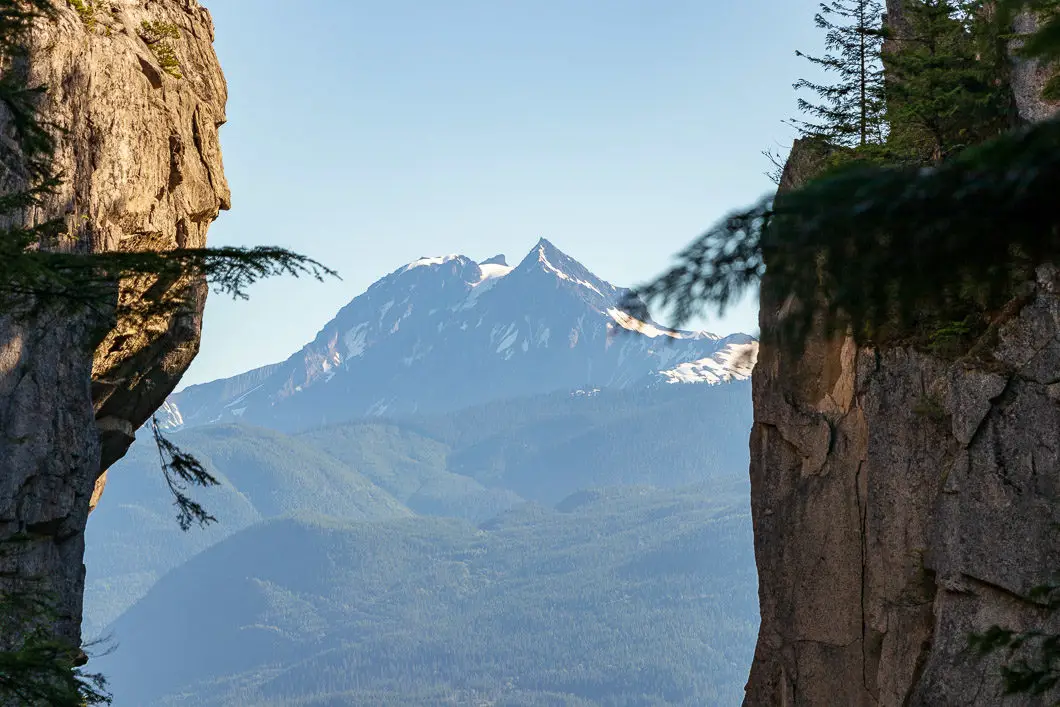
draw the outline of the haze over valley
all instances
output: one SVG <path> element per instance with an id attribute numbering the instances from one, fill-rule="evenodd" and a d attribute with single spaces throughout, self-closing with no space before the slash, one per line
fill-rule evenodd
<path id="1" fill-rule="evenodd" d="M 118 649 L 96 661 L 113 684 L 117 705 L 457 704 L 572 705 L 733 704 L 739 700 L 757 628 L 757 600 L 746 473 L 751 416 L 749 378 L 758 349 L 752 336 L 668 329 L 628 302 L 627 295 L 543 238 L 514 265 L 499 255 L 478 262 L 462 255 L 425 257 L 397 268 L 350 302 L 310 342 L 283 362 L 172 394 L 157 416 L 166 435 L 200 460 L 220 485 L 193 493 L 218 523 L 181 532 L 148 430 L 109 474 L 110 486 L 89 524 L 85 631 L 112 639 Z"/>

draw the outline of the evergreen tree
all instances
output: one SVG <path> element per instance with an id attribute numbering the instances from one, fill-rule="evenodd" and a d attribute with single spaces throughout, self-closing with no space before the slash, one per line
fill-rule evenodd
<path id="1" fill-rule="evenodd" d="M 673 308 L 678 321 L 687 321 L 705 305 L 723 307 L 743 291 L 760 283 L 768 262 L 770 301 L 801 303 L 801 308 L 785 318 L 783 331 L 762 331 L 763 339 L 780 340 L 797 350 L 810 332 L 814 314 L 820 314 L 829 333 L 849 331 L 862 343 L 876 342 L 887 331 L 907 335 L 928 312 L 944 318 L 972 304 L 982 312 L 996 311 L 1025 284 L 1036 265 L 1060 260 L 1060 221 L 1055 208 L 1055 193 L 1060 180 L 1060 120 L 1052 121 L 1007 132 L 925 171 L 918 165 L 871 166 L 863 164 L 817 177 L 799 190 L 765 198 L 751 208 L 729 215 L 680 254 L 675 267 L 638 291 L 645 300 Z M 956 154 L 959 143 L 948 138 L 967 133 L 967 140 L 990 133 L 974 123 L 978 113 L 966 110 L 949 115 L 939 100 L 936 111 L 950 121 L 941 148 Z M 975 17 L 944 18 L 932 13 L 941 27 L 966 27 Z M 1008 88 L 975 73 L 975 89 L 987 84 L 1002 95 Z M 819 144 L 823 164 L 831 147 Z"/>
<path id="2" fill-rule="evenodd" d="M 1014 101 L 1006 86 L 1009 60 L 1003 43 L 999 41 L 993 16 L 982 0 L 905 0 L 903 29 L 893 35 L 896 49 L 887 54 L 888 87 L 888 117 L 892 132 L 889 142 L 890 151 L 898 160 L 921 164 L 937 164 L 967 148 L 999 135 L 1015 125 Z"/>
<path id="3" fill-rule="evenodd" d="M 820 136 L 838 145 L 859 146 L 881 142 L 885 136 L 883 69 L 880 56 L 883 37 L 880 24 L 883 6 L 876 0 L 831 0 L 820 5 L 820 11 L 815 16 L 815 24 L 825 31 L 825 46 L 828 53 L 818 58 L 796 51 L 797 55 L 826 71 L 837 75 L 836 84 L 817 83 L 804 79 L 793 84 L 796 90 L 807 89 L 817 94 L 821 102 L 815 103 L 802 97 L 798 99 L 798 108 L 810 117 L 808 121 L 796 120 L 791 121 L 803 136 Z"/>

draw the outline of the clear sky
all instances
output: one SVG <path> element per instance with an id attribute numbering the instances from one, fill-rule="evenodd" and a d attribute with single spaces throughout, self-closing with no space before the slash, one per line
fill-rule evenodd
<path id="1" fill-rule="evenodd" d="M 543 236 L 614 285 L 636 285 L 661 272 L 679 250 L 724 214 L 771 190 L 761 149 L 789 146 L 792 132 L 780 122 L 794 111 L 793 82 L 808 71 L 793 50 L 816 51 L 822 43 L 812 19 L 817 3 L 809 0 L 274 0 L 204 0 L 215 18 L 217 51 L 229 85 L 228 122 L 220 133 L 234 205 L 210 229 L 210 245 L 283 245 L 337 268 L 343 281 L 279 279 L 255 285 L 245 303 L 210 295 L 200 354 L 182 384 L 202 382 L 284 359 L 312 338 L 340 307 L 382 276 L 419 256 L 458 253 L 480 260 L 503 252 L 514 265 Z M 751 298 L 719 319 L 711 313 L 701 325 L 718 333 L 757 332 L 757 303 Z"/>

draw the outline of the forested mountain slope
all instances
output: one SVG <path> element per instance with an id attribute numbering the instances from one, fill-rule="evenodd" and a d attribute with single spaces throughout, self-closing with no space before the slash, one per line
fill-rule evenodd
<path id="1" fill-rule="evenodd" d="M 493 403 L 446 415 L 399 420 L 364 420 L 291 435 L 247 426 L 223 425 L 189 429 L 174 436 L 186 450 L 195 453 L 222 485 L 195 491 L 196 497 L 219 521 L 206 528 L 180 532 L 153 445 L 138 443 L 112 473 L 117 480 L 89 523 L 86 601 L 86 635 L 93 635 L 145 592 L 161 575 L 225 536 L 256 522 L 290 513 L 313 512 L 348 520 L 370 520 L 413 514 L 464 518 L 477 523 L 528 499 L 550 504 L 579 489 L 643 483 L 671 488 L 707 480 L 739 478 L 747 463 L 746 431 L 752 422 L 746 381 L 727 386 L 674 386 L 583 395 L 563 393 Z"/>
<path id="2" fill-rule="evenodd" d="M 510 705 L 676 705 L 735 704 L 740 700 L 757 622 L 757 600 L 745 482 L 671 491 L 631 488 L 577 494 L 555 509 L 526 504 L 477 527 L 457 519 L 415 518 L 366 523 L 307 518 L 270 521 L 241 531 L 169 574 L 112 627 L 120 650 L 101 660 L 120 698 L 115 705 L 420 705 L 496 703 Z"/>

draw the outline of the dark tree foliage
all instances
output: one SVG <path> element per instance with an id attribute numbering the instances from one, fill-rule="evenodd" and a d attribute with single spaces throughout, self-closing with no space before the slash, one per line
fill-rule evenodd
<path id="1" fill-rule="evenodd" d="M 891 161 L 924 164 L 937 164 L 972 145 L 979 144 L 1015 126 L 1014 102 L 1008 90 L 999 90 L 1007 79 L 1008 56 L 1003 45 L 998 42 L 997 26 L 979 0 L 908 0 L 905 4 L 905 21 L 901 31 L 893 35 L 897 48 L 886 56 L 888 76 L 888 116 L 893 133 L 890 137 Z"/>
<path id="2" fill-rule="evenodd" d="M 799 97 L 798 108 L 811 119 L 791 121 L 803 136 L 822 136 L 837 144 L 851 146 L 882 142 L 886 134 L 884 110 L 884 79 L 880 53 L 883 37 L 881 26 L 882 4 L 877 0 L 831 0 L 820 4 L 820 10 L 814 17 L 817 27 L 825 31 L 825 55 L 817 57 L 797 51 L 797 55 L 837 77 L 834 84 L 818 83 L 803 79 L 794 84 L 795 90 L 806 89 L 818 95 L 819 103 Z"/>
<path id="3" fill-rule="evenodd" d="M 830 169 L 801 189 L 766 198 L 747 210 L 731 214 L 682 252 L 674 268 L 638 291 L 648 301 L 672 309 L 677 320 L 684 323 L 706 305 L 722 308 L 762 279 L 768 262 L 769 275 L 762 283 L 762 300 L 784 304 L 778 325 L 761 334 L 798 352 L 817 319 L 828 335 L 850 330 L 861 344 L 891 340 L 972 316 L 985 320 L 1021 289 L 1036 265 L 1054 260 L 1060 251 L 1052 194 L 1060 184 L 1060 163 L 1055 146 L 1060 143 L 1060 124 L 1055 121 L 1008 132 L 934 166 L 878 166 L 860 160 Z M 818 140 L 800 143 L 800 150 L 825 154 L 822 164 L 835 166 L 844 147 Z M 892 137 L 903 127 L 892 121 Z M 997 93 L 1008 93 L 1007 86 L 996 86 Z"/>
<path id="4" fill-rule="evenodd" d="M 1035 266 L 1060 257 L 1060 222 L 1053 202 L 1060 184 L 1060 122 L 1052 121 L 1015 131 L 967 152 L 937 168 L 899 168 L 851 167 L 727 217 L 678 256 L 678 264 L 653 283 L 638 289 L 642 299 L 673 309 L 676 319 L 685 322 L 707 304 L 723 308 L 748 288 L 760 282 L 768 264 L 769 276 L 762 283 L 762 300 L 786 303 L 779 326 L 763 335 L 800 349 L 817 315 L 830 335 L 849 330 L 861 344 L 873 343 L 882 334 L 913 330 L 926 312 L 948 320 L 971 303 L 988 310 L 1002 306 L 1027 281 Z"/>
<path id="5" fill-rule="evenodd" d="M 85 707 L 111 703 L 104 676 L 86 672 L 82 668 L 85 658 L 81 648 L 55 638 L 48 624 L 58 618 L 54 600 L 42 578 L 11 571 L 0 572 L 0 582 L 5 588 L 0 594 L 0 705 L 67 707 Z M 0 553 L 6 564 L 17 563 L 17 556 L 25 542 L 31 540 L 27 535 L 17 535 L 0 547 Z M 10 642 L 11 636 L 19 636 L 14 646 Z"/>

